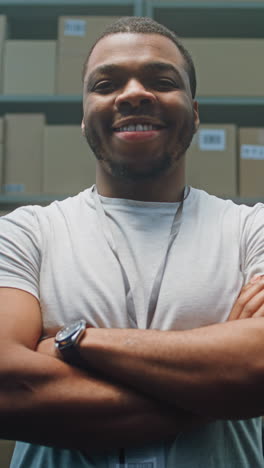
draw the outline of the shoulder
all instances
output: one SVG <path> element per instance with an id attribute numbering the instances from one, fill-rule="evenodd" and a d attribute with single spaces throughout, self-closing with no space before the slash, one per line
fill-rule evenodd
<path id="1" fill-rule="evenodd" d="M 258 202 L 255 206 L 250 206 L 243 204 L 238 204 L 230 199 L 223 199 L 216 196 L 210 194 L 202 190 L 191 188 L 190 196 L 190 204 L 193 209 L 198 210 L 202 214 L 207 215 L 209 214 L 218 216 L 222 213 L 239 218 L 243 222 L 252 219 L 256 216 L 262 217 L 264 213 L 264 204 Z"/>
<path id="2" fill-rule="evenodd" d="M 227 236 L 232 235 L 236 237 L 238 243 L 245 241 L 253 234 L 257 234 L 264 239 L 264 204 L 259 203 L 254 206 L 240 205 L 228 199 L 221 199 L 204 191 L 192 188 L 190 192 L 190 196 L 186 208 L 188 215 L 189 222 L 203 227 L 203 229 L 212 230 L 216 230 Z"/>
<path id="3" fill-rule="evenodd" d="M 31 240 L 34 244 L 41 245 L 43 239 L 47 239 L 53 230 L 59 230 L 60 226 L 70 224 L 82 219 L 82 214 L 87 206 L 91 206 L 93 202 L 91 195 L 91 189 L 87 189 L 77 195 L 61 201 L 54 201 L 49 205 L 44 207 L 36 205 L 23 206 L 0 218 L 0 238 L 19 239 L 27 241 Z M 85 210 L 89 212 L 90 209 Z"/>

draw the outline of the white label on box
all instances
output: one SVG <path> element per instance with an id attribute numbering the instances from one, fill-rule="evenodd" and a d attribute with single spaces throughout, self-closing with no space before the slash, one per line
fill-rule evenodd
<path id="1" fill-rule="evenodd" d="M 3 186 L 3 189 L 5 193 L 20 192 L 25 192 L 25 185 L 23 184 L 17 184 L 12 183 L 8 184 L 4 184 Z"/>
<path id="2" fill-rule="evenodd" d="M 241 145 L 241 149 L 240 154 L 241 159 L 261 160 L 264 160 L 264 146 L 260 145 Z"/>
<path id="3" fill-rule="evenodd" d="M 203 151 L 224 151 L 226 148 L 226 131 L 223 129 L 201 129 L 199 132 L 199 149 Z"/>
<path id="4" fill-rule="evenodd" d="M 64 21 L 64 35 L 67 36 L 73 36 L 84 37 L 86 34 L 86 20 L 69 19 Z"/>

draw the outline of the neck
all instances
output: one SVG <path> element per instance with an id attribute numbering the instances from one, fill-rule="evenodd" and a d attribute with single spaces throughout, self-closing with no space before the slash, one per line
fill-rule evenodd
<path id="1" fill-rule="evenodd" d="M 97 170 L 96 179 L 96 185 L 98 193 L 103 196 L 113 198 L 121 198 L 142 201 L 165 202 L 174 202 L 181 201 L 184 195 L 185 179 L 184 165 L 175 173 L 163 175 L 159 178 L 155 179 L 139 181 L 122 180 L 113 177 L 107 173 Z"/>

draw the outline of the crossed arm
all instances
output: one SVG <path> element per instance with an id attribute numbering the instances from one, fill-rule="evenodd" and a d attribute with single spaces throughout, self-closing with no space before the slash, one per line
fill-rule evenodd
<path id="1" fill-rule="evenodd" d="M 0 320 L 4 326 L 0 327 L 0 414 L 2 423 L 0 437 L 27 441 L 48 445 L 82 449 L 113 448 L 125 445 L 135 445 L 172 437 L 180 430 L 184 430 L 194 424 L 203 424 L 209 418 L 244 418 L 263 414 L 262 400 L 264 379 L 264 281 L 260 279 L 244 288 L 231 313 L 229 323 L 210 326 L 183 332 L 172 331 L 138 330 L 88 329 L 81 343 L 81 351 L 87 363 L 87 369 L 83 371 L 73 368 L 54 357 L 53 340 L 47 340 L 36 347 L 41 333 L 41 316 L 37 300 L 29 294 L 15 289 L 0 288 Z M 68 421 L 61 432 L 61 423 L 67 416 Z M 220 398 L 224 405 L 218 406 Z M 253 317 L 248 321 L 244 316 Z"/>

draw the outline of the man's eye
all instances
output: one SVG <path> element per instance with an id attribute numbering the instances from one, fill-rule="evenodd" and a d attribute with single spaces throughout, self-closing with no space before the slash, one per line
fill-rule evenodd
<path id="1" fill-rule="evenodd" d="M 174 81 L 170 79 L 166 79 L 164 78 L 162 79 L 157 79 L 155 82 L 157 88 L 164 89 L 172 89 L 179 88 L 179 84 Z"/>
<path id="2" fill-rule="evenodd" d="M 95 84 L 93 88 L 93 91 L 98 92 L 104 93 L 105 92 L 111 92 L 109 91 L 113 90 L 114 86 L 112 82 L 107 80 L 103 80 L 105 81 L 101 81 Z"/>

